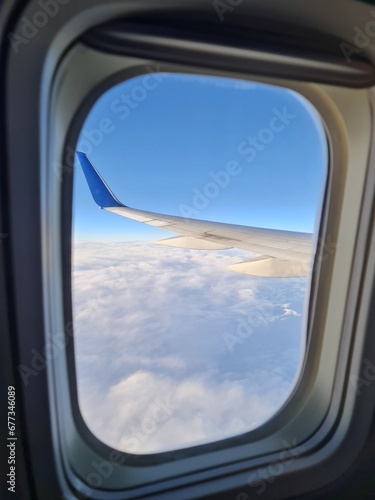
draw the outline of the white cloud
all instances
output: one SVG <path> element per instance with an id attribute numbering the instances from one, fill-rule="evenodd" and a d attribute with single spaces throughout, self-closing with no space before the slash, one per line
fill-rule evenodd
<path id="1" fill-rule="evenodd" d="M 306 279 L 282 279 L 253 277 L 226 271 L 228 265 L 249 258 L 247 253 L 239 251 L 200 251 L 166 248 L 146 243 L 81 243 L 74 246 L 73 296 L 78 387 L 81 411 L 88 426 L 101 440 L 117 448 L 138 453 L 157 452 L 220 439 L 247 431 L 269 419 L 282 405 L 292 390 L 304 350 L 303 313 Z"/>

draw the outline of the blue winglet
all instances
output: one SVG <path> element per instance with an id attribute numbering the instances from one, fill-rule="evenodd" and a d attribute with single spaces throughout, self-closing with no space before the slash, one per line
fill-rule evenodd
<path id="1" fill-rule="evenodd" d="M 99 173 L 88 159 L 86 154 L 81 152 L 76 152 L 81 165 L 88 184 L 93 198 L 99 207 L 105 208 L 106 207 L 123 207 L 125 206 L 116 198 L 107 185 Z"/>

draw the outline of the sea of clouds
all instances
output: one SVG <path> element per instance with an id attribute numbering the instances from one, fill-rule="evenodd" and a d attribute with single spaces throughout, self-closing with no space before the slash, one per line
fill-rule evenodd
<path id="1" fill-rule="evenodd" d="M 249 253 L 237 250 L 207 251 L 175 249 L 144 242 L 76 242 L 73 251 L 73 308 L 78 392 L 80 408 L 86 424 L 97 437 L 109 445 L 124 451 L 141 454 L 171 450 L 221 439 L 245 432 L 264 423 L 280 409 L 292 391 L 303 360 L 305 341 L 304 315 L 307 278 L 259 278 L 227 271 L 226 266 L 250 258 Z"/>

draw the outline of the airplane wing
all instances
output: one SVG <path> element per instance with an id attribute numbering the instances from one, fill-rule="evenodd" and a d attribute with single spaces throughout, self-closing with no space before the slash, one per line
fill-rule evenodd
<path id="1" fill-rule="evenodd" d="M 210 249 L 215 250 L 233 248 L 243 249 L 260 255 L 245 261 L 231 265 L 227 268 L 233 271 L 258 276 L 281 277 L 292 277 L 305 276 L 310 272 L 312 257 L 312 234 L 253 227 L 187 218 L 134 209 L 124 205 L 115 197 L 99 173 L 83 152 L 76 152 L 94 200 L 100 208 L 133 220 L 170 231 L 181 235 L 156 242 L 162 245 L 181 248 L 198 249 Z"/>

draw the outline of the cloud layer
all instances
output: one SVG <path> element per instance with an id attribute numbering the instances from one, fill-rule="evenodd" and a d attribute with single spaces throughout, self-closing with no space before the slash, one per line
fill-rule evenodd
<path id="1" fill-rule="evenodd" d="M 73 300 L 77 378 L 80 408 L 87 425 L 98 438 L 115 448 L 134 453 L 154 453 L 214 441 L 245 432 L 260 425 L 274 415 L 287 399 L 294 385 L 304 352 L 305 333 L 303 328 L 306 279 L 257 278 L 227 271 L 226 266 L 250 258 L 248 253 L 235 250 L 223 251 L 201 251 L 166 248 L 148 243 L 110 243 L 80 242 L 75 244 L 73 254 Z"/>

